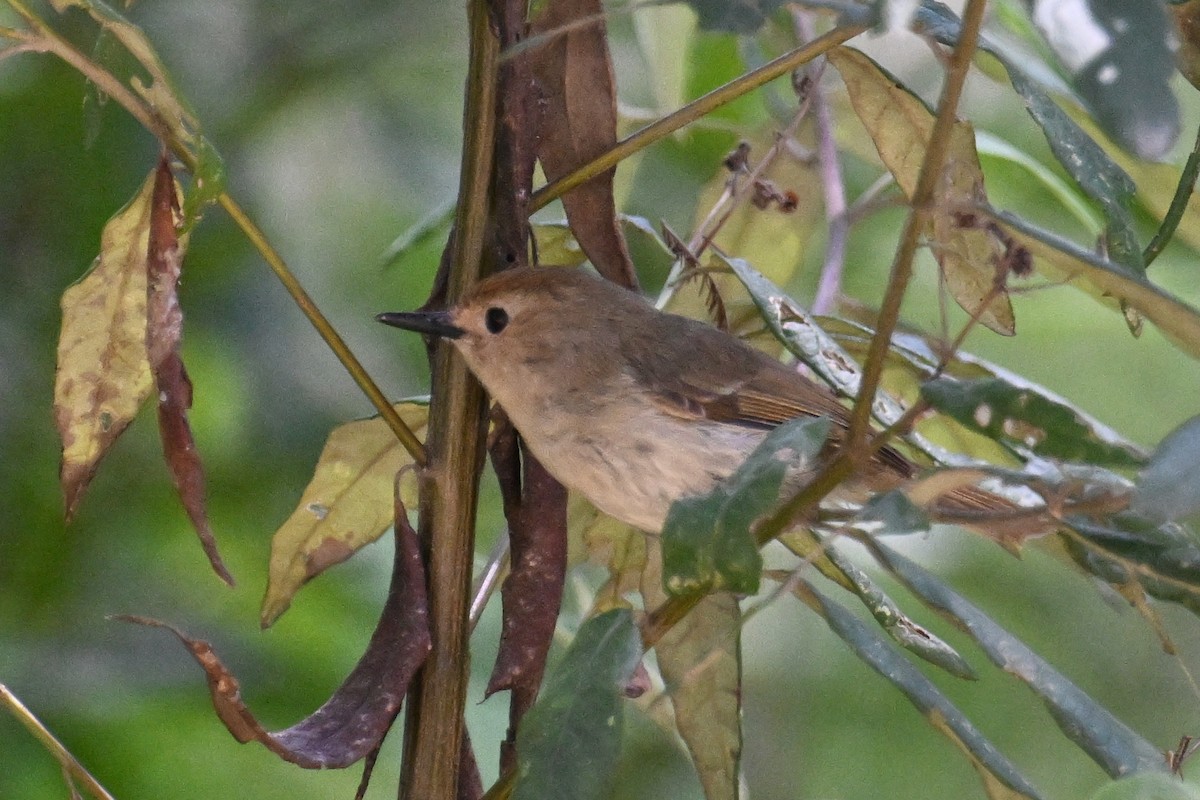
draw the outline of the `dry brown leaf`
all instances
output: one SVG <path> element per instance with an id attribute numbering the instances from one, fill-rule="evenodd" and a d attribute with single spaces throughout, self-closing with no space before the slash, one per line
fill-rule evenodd
<path id="1" fill-rule="evenodd" d="M 430 640 L 424 571 L 416 533 L 407 524 L 403 505 L 397 500 L 394 514 L 397 520 L 395 560 L 392 581 L 385 607 L 365 653 L 347 678 L 331 698 L 307 718 L 286 730 L 268 733 L 241 698 L 239 681 L 217 656 L 209 642 L 191 638 L 172 625 L 144 617 L 117 617 L 125 621 L 165 629 L 173 633 L 185 646 L 205 672 L 214 708 L 222 722 L 239 742 L 258 741 L 281 758 L 306 768 L 343 768 L 365 757 L 382 741 L 399 710 L 412 677 L 430 652 Z"/>
<path id="2" fill-rule="evenodd" d="M 968 122 L 958 121 L 952 131 L 945 166 L 937 185 L 929 235 L 947 287 L 958 304 L 991 330 L 1004 335 L 1015 334 L 1015 318 L 1004 284 L 1007 247 L 1005 239 L 987 225 L 976 225 L 966 210 L 986 202 L 982 173 L 975 146 L 973 129 Z M 829 62 L 839 71 L 847 88 L 853 108 L 872 139 L 883 162 L 907 197 L 912 198 L 925 157 L 926 149 L 936 118 L 922 102 L 861 52 L 840 46 L 828 54 Z"/>
<path id="3" fill-rule="evenodd" d="M 148 356 L 158 392 L 158 415 L 164 455 L 178 494 L 213 569 L 228 585 L 235 583 L 221 559 L 207 516 L 204 472 L 187 417 L 192 404 L 192 386 L 179 351 L 182 338 L 183 317 L 177 291 L 182 269 L 184 249 L 180 244 L 176 228 L 179 209 L 177 188 L 165 154 L 157 167 L 151 205 L 150 226 L 147 248 L 147 295 L 145 336 Z"/>
<path id="4" fill-rule="evenodd" d="M 540 85 L 542 115 L 539 128 L 538 156 L 548 180 L 561 177 L 612 147 L 616 142 L 616 91 L 612 65 L 609 56 L 603 7 L 600 0 L 558 0 L 546 4 L 532 22 L 533 31 L 546 38 L 533 51 L 534 72 Z M 614 170 L 607 170 L 564 195 L 562 201 L 575 238 L 597 270 L 608 279 L 631 288 L 638 286 L 636 273 L 617 218 L 613 190 Z M 595 20 L 577 26 L 580 20 Z"/>
<path id="5" fill-rule="evenodd" d="M 305 582 L 379 538 L 392 523 L 391 507 L 395 475 L 413 460 L 381 418 L 374 418 L 343 424 L 332 431 L 319 458 L 312 477 L 297 506 L 272 539 L 268 584 L 261 613 L 261 625 L 268 627 L 287 609 L 294 595 Z M 406 424 L 421 436 L 427 423 L 428 406 L 415 403 L 400 403 L 395 408 Z M 416 504 L 416 475 L 411 473 L 403 477 L 403 502 L 411 506 Z"/>

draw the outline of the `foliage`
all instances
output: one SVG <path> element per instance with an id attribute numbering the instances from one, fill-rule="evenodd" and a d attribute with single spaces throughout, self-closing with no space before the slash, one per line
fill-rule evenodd
<path id="1" fill-rule="evenodd" d="M 414 207 L 416 224 L 385 256 L 415 306 L 413 267 L 434 240 L 448 242 L 429 303 L 448 305 L 483 272 L 528 260 L 590 266 L 618 284 L 660 284 L 658 307 L 707 320 L 775 355 L 790 352 L 848 406 L 777 427 L 749 460 L 709 494 L 677 501 L 659 538 L 617 524 L 567 493 L 524 452 L 501 414 L 484 421 L 484 397 L 444 348 L 432 357 L 432 400 L 393 405 L 269 240 L 235 199 L 214 140 L 143 29 L 100 1 L 54 2 L 50 13 L 8 0 L 0 54 L 11 65 L 45 52 L 86 78 L 89 114 L 117 106 L 152 137 L 148 148 L 125 119 L 118 137 L 152 166 L 140 190 L 103 228 L 96 265 L 63 293 L 54 399 L 66 517 L 89 525 L 88 503 L 146 460 L 119 456 L 140 407 L 155 396 L 170 481 L 214 571 L 231 585 L 237 566 L 268 574 L 260 622 L 286 625 L 301 586 L 396 528 L 392 590 L 365 652 L 327 703 L 292 727 L 270 734 L 240 695 L 241 683 L 204 642 L 157 618 L 128 618 L 173 631 L 204 669 L 218 716 L 234 735 L 304 767 L 346 766 L 365 758 L 364 790 L 381 743 L 407 695 L 402 794 L 480 797 L 604 796 L 622 740 L 624 707 L 636 706 L 686 748 L 705 798 L 735 798 L 758 781 L 744 754 L 743 709 L 749 689 L 774 698 L 780 688 L 754 686 L 744 666 L 744 631 L 759 612 L 790 616 L 794 596 L 964 754 L 990 798 L 1054 796 L 976 722 L 979 703 L 994 696 L 978 654 L 1031 690 L 1069 742 L 1115 781 L 1102 796 L 1170 795 L 1152 774 L 1182 770 L 1189 744 L 1170 762 L 1160 731 L 1144 734 L 1052 663 L 1054 637 L 1034 626 L 1018 635 L 952 587 L 957 581 L 903 555 L 882 538 L 924 530 L 942 554 L 957 550 L 946 523 L 1028 559 L 1008 567 L 1015 586 L 1036 585 L 1034 559 L 1054 559 L 1053 582 L 1078 573 L 1130 605 L 1167 654 L 1190 646 L 1200 603 L 1200 546 L 1187 521 L 1200 509 L 1195 410 L 1176 386 L 1153 391 L 1117 374 L 1102 380 L 1105 390 L 1137 396 L 1123 437 L 1069 398 L 1050 354 L 1022 345 L 1018 371 L 963 348 L 997 352 L 1024 326 L 1110 315 L 1136 337 L 1156 325 L 1189 371 L 1200 347 L 1195 287 L 1154 262 L 1178 227 L 1176 255 L 1196 246 L 1197 201 L 1189 200 L 1200 143 L 1186 168 L 1144 162 L 1171 153 L 1184 118 L 1170 86 L 1173 23 L 1185 40 L 1178 68 L 1194 78 L 1194 4 L 1091 3 L 1093 18 L 1065 23 L 1048 6 L 969 1 L 962 19 L 932 0 L 897 19 L 898 4 L 858 5 L 694 2 L 677 30 L 654 27 L 662 8 L 618 10 L 579 0 L 522 10 L 482 0 L 471 2 L 460 193 L 452 215 Z M 192 402 L 230 368 L 186 370 L 180 285 L 204 286 L 203 231 L 219 213 L 257 251 L 380 416 L 335 427 L 299 502 L 273 538 L 270 557 L 220 557 L 210 517 L 270 526 L 282 508 L 211 511 L 226 495 L 277 470 L 274 458 L 231 479 L 211 475 L 223 443 Z M 486 692 L 511 691 L 498 776 L 475 759 L 480 737 L 463 738 L 469 635 L 508 560 L 498 549 L 472 592 L 474 516 L 485 429 L 513 548 L 499 652 Z M 631 111 L 612 45 L 634 47 L 663 74 L 677 67 L 700 98 L 619 140 Z M 934 104 L 849 40 L 868 31 L 928 45 L 946 83 Z M 7 689 L 0 698 L 86 791 L 104 797 L 104 746 L 77 736 L 72 756 Z M 854 485 L 879 446 L 916 464 L 913 479 L 864 503 L 820 503 L 841 484 Z M 1032 136 L 1014 147 L 984 110 L 960 98 L 965 77 L 994 76 L 992 89 L 1029 113 Z M 125 497 L 103 514 L 175 519 L 177 512 Z M 209 602 L 210 589 L 187 591 L 160 616 L 190 616 Z M 870 244 L 869 227 L 898 222 L 889 208 L 903 209 L 900 243 Z M 1103 631 L 1103 622 L 1066 604 L 1051 611 L 1074 627 Z M 855 247 L 895 253 L 889 273 L 853 261 Z M 1084 334 L 1079 368 L 1102 372 L 1106 354 Z M 781 448 L 814 472 L 801 487 L 786 480 Z M 557 664 L 549 654 L 556 629 L 579 629 Z M 1001 206 L 1016 185 L 1049 201 Z M 566 570 L 582 592 L 580 602 L 563 601 Z M 860 616 L 832 597 L 839 589 L 864 606 Z M 821 447 L 833 427 L 843 443 L 836 456 Z M 1091 242 L 1057 219 L 1081 218 Z M 901 301 L 920 311 L 901 329 Z M 408 509 L 419 510 L 419 535 L 408 526 Z M 535 159 L 548 182 L 534 192 Z M 1151 400 L 1175 416 L 1155 421 Z M 281 427 L 315 429 L 301 416 Z M 901 784 L 924 797 L 920 777 Z M 260 416 L 289 417 L 289 403 Z M 1084 291 L 1065 301 L 1064 283 Z"/>

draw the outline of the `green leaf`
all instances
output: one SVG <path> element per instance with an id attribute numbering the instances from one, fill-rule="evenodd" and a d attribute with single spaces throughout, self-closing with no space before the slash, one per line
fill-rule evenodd
<path id="1" fill-rule="evenodd" d="M 196 158 L 196 167 L 193 173 L 191 189 L 185 196 L 182 211 L 183 223 L 181 231 L 190 231 L 198 222 L 205 207 L 209 204 L 217 201 L 226 188 L 226 172 L 223 159 L 215 147 L 205 136 L 197 134 L 194 143 Z"/>
<path id="2" fill-rule="evenodd" d="M 788 350 L 844 397 L 853 398 L 858 394 L 861 378 L 861 369 L 853 356 L 811 316 L 777 286 L 744 260 L 713 255 L 718 263 L 732 270 L 745 286 L 768 327 Z M 916 432 L 910 432 L 903 438 L 937 463 L 954 466 L 971 466 L 983 463 L 964 455 L 948 450 Z M 881 390 L 877 392 L 872 409 L 873 416 L 885 425 L 893 425 L 903 416 L 905 409 L 893 396 Z M 874 333 L 859 326 L 852 326 L 866 341 Z M 837 324 L 850 325 L 834 319 Z"/>
<path id="3" fill-rule="evenodd" d="M 778 503 L 784 479 L 788 472 L 810 467 L 828 436 L 830 421 L 824 418 L 796 418 L 772 430 L 737 470 L 707 494 L 678 500 L 669 509 L 662 535 L 664 567 L 664 587 L 669 594 L 680 595 L 723 590 L 750 595 L 758 590 L 762 560 L 750 526 Z"/>
<path id="4" fill-rule="evenodd" d="M 904 534 L 926 532 L 930 530 L 932 524 L 928 516 L 909 499 L 902 491 L 893 490 L 874 495 L 864 505 L 858 516 L 856 525 L 863 528 L 873 535 Z"/>
<path id="5" fill-rule="evenodd" d="M 586 621 L 561 661 L 550 671 L 537 702 L 524 717 L 517 739 L 518 764 L 513 800 L 544 800 L 551 797 L 566 800 L 587 800 L 604 797 L 619 753 L 623 714 L 621 691 L 642 656 L 641 638 L 628 609 L 615 609 Z"/>
<path id="6" fill-rule="evenodd" d="M 1169 521 L 1192 515 L 1200 510 L 1200 415 L 1186 421 L 1161 441 L 1138 480 L 1132 510 L 1159 521 Z"/>
<path id="7" fill-rule="evenodd" d="M 1068 211 L 1089 231 L 1095 234 L 1100 232 L 1103 224 L 1094 210 L 1080 193 L 1046 165 L 1036 159 L 1026 151 L 1015 146 L 991 132 L 976 130 L 976 144 L 981 158 L 1001 159 L 1021 167 L 1042 184 L 1060 203 L 1063 208 Z"/>
<path id="8" fill-rule="evenodd" d="M 1040 272 L 1059 282 L 1069 282 L 1083 289 L 1102 301 L 1115 306 L 1132 308 L 1150 319 L 1179 347 L 1194 357 L 1200 358 L 1200 311 L 1146 280 L 1143 273 L 1103 258 L 1053 233 L 1044 230 L 1010 214 L 990 211 L 989 215 L 1035 256 Z"/>
<path id="9" fill-rule="evenodd" d="M 1040 798 L 1038 792 L 1028 781 L 930 680 L 873 628 L 860 620 L 840 605 L 822 595 L 805 582 L 797 587 L 797 594 L 824 618 L 831 629 L 865 662 L 895 686 L 941 732 L 960 748 L 979 772 L 992 795 Z"/>
<path id="10" fill-rule="evenodd" d="M 859 568 L 834 547 L 828 547 L 826 551 L 833 562 L 854 583 L 854 592 L 891 639 L 905 649 L 959 678 L 973 680 L 978 677 L 970 664 L 951 646 L 903 613 L 893 599 L 889 596 Z"/>
<path id="11" fill-rule="evenodd" d="M 1066 522 L 1082 537 L 1082 543 L 1067 538 L 1068 553 L 1089 572 L 1119 588 L 1136 581 L 1149 595 L 1162 600 L 1179 604 L 1200 615 L 1200 545 L 1192 531 L 1172 521 L 1161 524 L 1133 513 L 1122 513 L 1108 517 L 1102 525 L 1081 517 L 1069 517 Z"/>
<path id="12" fill-rule="evenodd" d="M 1162 755 L 1157 748 L 1123 723 L 1018 639 L 998 625 L 978 608 L 944 584 L 940 579 L 886 546 L 876 543 L 871 547 L 887 568 L 913 592 L 931 607 L 967 631 L 995 664 L 1024 682 L 1039 696 L 1063 732 L 1110 775 L 1115 776 L 1141 771 L 1165 770 L 1166 766 Z"/>
<path id="13" fill-rule="evenodd" d="M 745 34 L 755 33 L 775 9 L 782 5 L 784 0 L 687 0 L 697 13 L 699 26 L 703 30 Z"/>
<path id="14" fill-rule="evenodd" d="M 1200 800 L 1200 790 L 1196 786 L 1190 785 L 1175 777 L 1159 773 L 1143 773 L 1112 782 L 1092 796 L 1091 800 Z"/>
<path id="15" fill-rule="evenodd" d="M 1000 378 L 961 381 L 943 377 L 922 384 L 921 396 L 934 407 L 970 429 L 1002 442 L 1047 457 L 1121 467 L 1139 466 L 1143 461 L 1136 452 L 1106 439 L 1068 405 L 1055 402 L 1042 394 L 1012 385 Z"/>
<path id="16" fill-rule="evenodd" d="M 1139 0 L 1094 0 L 1088 3 L 1073 3 L 1069 15 L 1059 12 L 1064 3 L 1042 2 L 1035 4 L 1034 22 L 1071 75 L 1076 89 L 1090 107 L 1096 120 L 1123 147 L 1144 159 L 1162 158 L 1174 143 L 1180 131 L 1179 107 L 1168 85 L 1175 66 L 1172 42 L 1174 36 L 1162 2 Z"/>
<path id="17" fill-rule="evenodd" d="M 381 261 L 387 267 L 397 266 L 415 249 L 435 239 L 442 240 L 447 236 L 454 219 L 455 207 L 452 202 L 433 209 L 422 219 L 399 234 L 383 254 Z"/>

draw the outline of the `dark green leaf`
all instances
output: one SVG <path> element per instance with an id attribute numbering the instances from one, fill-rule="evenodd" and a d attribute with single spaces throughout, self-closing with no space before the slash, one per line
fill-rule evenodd
<path id="1" fill-rule="evenodd" d="M 1125 778 L 1108 784 L 1092 796 L 1091 800 L 1200 800 L 1200 789 L 1175 777 L 1158 773 L 1143 773 Z"/>
<path id="2" fill-rule="evenodd" d="M 604 797 L 619 753 L 623 711 L 621 690 L 642 656 L 641 640 L 629 610 L 617 608 L 586 621 L 561 661 L 551 670 L 537 702 L 524 718 L 517 739 L 518 765 L 513 800 L 543 800 L 554 797 L 563 800 L 586 800 Z"/>
<path id="3" fill-rule="evenodd" d="M 1121 513 L 1109 518 L 1101 525 L 1080 517 L 1068 518 L 1068 523 L 1091 547 L 1072 539 L 1066 539 L 1068 551 L 1079 564 L 1101 579 L 1118 586 L 1135 581 L 1150 595 L 1161 600 L 1178 603 L 1195 613 L 1200 613 L 1200 544 L 1190 530 L 1178 524 L 1170 522 L 1160 524 L 1132 513 Z M 1130 565 L 1136 568 L 1131 574 Z"/>
<path id="4" fill-rule="evenodd" d="M 783 4 L 783 0 L 689 0 L 689 4 L 697 11 L 699 27 L 706 30 L 745 34 L 755 33 L 770 13 Z"/>
<path id="5" fill-rule="evenodd" d="M 453 202 L 433 209 L 422 219 L 399 234 L 384 253 L 381 260 L 385 267 L 397 266 L 413 249 L 433 240 L 444 240 L 448 234 L 454 219 L 455 207 Z"/>
<path id="6" fill-rule="evenodd" d="M 873 535 L 902 534 L 926 532 L 931 528 L 930 518 L 902 492 L 898 490 L 873 495 L 864 505 L 858 516 L 858 525 L 865 528 Z"/>
<path id="7" fill-rule="evenodd" d="M 820 594 L 808 584 L 803 584 L 798 591 L 808 594 L 815 603 L 809 602 L 825 619 L 829 626 L 859 657 L 899 689 L 918 710 L 965 752 L 987 781 L 996 780 L 1019 796 L 1034 798 L 1041 797 L 1028 781 L 929 679 L 874 629 L 857 618 L 843 607 Z"/>
<path id="8" fill-rule="evenodd" d="M 669 594 L 677 595 L 723 590 L 749 594 L 757 591 L 763 561 L 751 530 L 751 525 L 777 504 L 785 476 L 812 463 L 828 435 L 830 423 L 826 418 L 797 418 L 772 430 L 742 465 L 728 478 L 706 495 L 684 498 L 671 505 L 662 534 L 664 569 L 664 587 Z"/>
<path id="9" fill-rule="evenodd" d="M 181 232 L 190 231 L 199 220 L 204 208 L 209 204 L 215 202 L 225 190 L 226 171 L 223 159 L 210 140 L 198 133 L 195 138 L 194 147 L 197 160 L 190 191 L 185 194 L 182 211 L 183 223 Z"/>
<path id="10" fill-rule="evenodd" d="M 1013 87 L 1024 99 L 1030 114 L 1042 129 L 1054 155 L 1083 190 L 1101 206 L 1107 219 L 1106 242 L 1109 256 L 1115 261 L 1141 271 L 1144 265 L 1129 203 L 1137 188 L 1128 174 L 1112 161 L 1099 145 L 1089 136 L 1044 92 L 1010 63 L 1005 62 Z"/>
<path id="11" fill-rule="evenodd" d="M 1163 439 L 1151 457 L 1150 461 L 1139 477 L 1132 509 L 1153 519 L 1161 521 L 1174 520 L 1200 512 L 1200 417 L 1193 417 Z"/>
<path id="12" fill-rule="evenodd" d="M 1014 386 L 999 378 L 960 381 L 948 378 L 939 378 L 922 384 L 921 395 L 931 405 L 970 429 L 1003 443 L 1026 449 L 1038 455 L 1065 460 L 1124 467 L 1137 466 L 1143 462 L 1136 452 L 1102 436 L 1068 405 L 1056 402 L 1043 394 Z"/>
<path id="13" fill-rule="evenodd" d="M 998 625 L 979 609 L 947 586 L 938 578 L 889 548 L 877 543 L 872 547 L 885 565 L 916 595 L 971 634 L 994 663 L 1026 683 L 1042 700 L 1066 736 L 1074 742 L 1110 775 L 1114 777 L 1140 771 L 1165 770 L 1166 766 L 1161 752 L 1114 716 L 1019 640 Z"/>
<path id="14" fill-rule="evenodd" d="M 892 598 L 888 595 L 864 572 L 834 547 L 827 547 L 826 552 L 829 558 L 853 584 L 854 592 L 883 629 L 897 644 L 926 661 L 960 678 L 975 680 L 978 676 L 968 662 L 946 642 L 915 622 L 902 611 Z"/>
<path id="15" fill-rule="evenodd" d="M 1152 0 L 1093 0 L 1087 3 L 1072 3 L 1070 14 L 1054 13 L 1065 4 L 1046 2 L 1036 4 L 1035 23 L 1071 75 L 1077 90 L 1092 109 L 1095 118 L 1124 148 L 1145 159 L 1162 158 L 1174 143 L 1180 131 L 1179 108 L 1168 84 L 1176 66 L 1171 45 L 1172 32 L 1163 4 Z"/>

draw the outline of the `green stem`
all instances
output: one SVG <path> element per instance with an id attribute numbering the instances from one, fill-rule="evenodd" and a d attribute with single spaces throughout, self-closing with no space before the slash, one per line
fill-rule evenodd
<path id="1" fill-rule="evenodd" d="M 263 233 L 229 194 L 223 191 L 216 199 L 263 258 L 324 341 L 397 436 L 416 464 L 424 466 L 426 458 L 423 446 L 311 298 L 281 256 L 270 244 Z M 150 106 L 103 67 L 89 58 L 60 36 L 43 20 L 27 8 L 21 0 L 5 0 L 33 29 L 33 37 L 27 37 L 28 47 L 55 55 L 74 68 L 95 85 L 100 92 L 114 100 L 159 140 L 194 174 L 197 168 L 197 158 L 187 145 L 174 136 Z"/>
<path id="2" fill-rule="evenodd" d="M 112 796 L 42 723 L 4 684 L 0 682 L 0 704 L 8 708 L 12 714 L 43 746 L 61 765 L 66 775 L 82 784 L 91 795 L 102 800 L 114 800 Z"/>
<path id="3" fill-rule="evenodd" d="M 810 42 L 771 61 L 708 93 L 627 137 L 599 156 L 534 192 L 529 209 L 532 214 L 572 189 L 614 167 L 626 158 L 693 122 L 723 105 L 739 98 L 748 93 L 806 63 L 867 29 L 866 25 L 848 25 L 835 28 Z"/>
<path id="4" fill-rule="evenodd" d="M 1147 268 L 1159 255 L 1173 236 L 1186 210 L 1200 172 L 1200 130 L 1198 130 L 1196 141 L 1183 169 L 1170 205 L 1159 228 L 1143 253 L 1144 264 Z"/>

